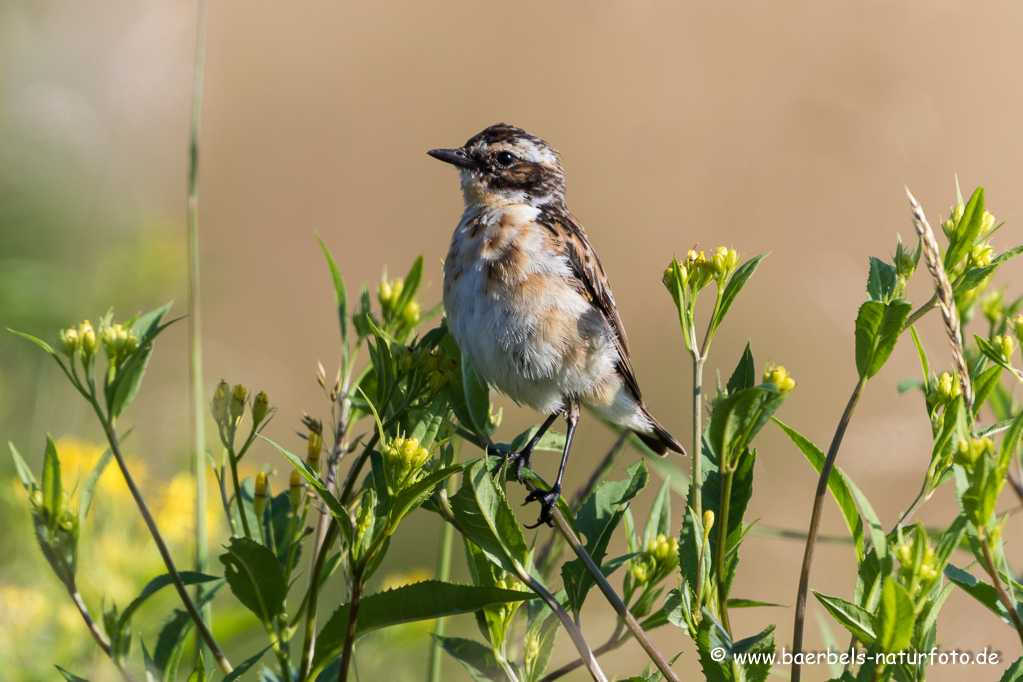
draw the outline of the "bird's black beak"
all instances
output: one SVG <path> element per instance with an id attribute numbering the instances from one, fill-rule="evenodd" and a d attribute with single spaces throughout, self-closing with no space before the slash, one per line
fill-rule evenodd
<path id="1" fill-rule="evenodd" d="M 464 149 L 459 148 L 457 149 L 434 149 L 426 152 L 432 157 L 462 168 L 473 168 L 478 164 L 466 153 Z"/>

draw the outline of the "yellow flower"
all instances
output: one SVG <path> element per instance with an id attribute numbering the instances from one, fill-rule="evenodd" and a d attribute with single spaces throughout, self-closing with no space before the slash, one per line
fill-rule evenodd
<path id="1" fill-rule="evenodd" d="M 794 389 L 796 385 L 795 381 L 791 378 L 788 372 L 784 366 L 777 366 L 769 365 L 764 375 L 763 379 L 764 383 L 774 384 L 778 389 L 781 395 L 786 395 Z"/>

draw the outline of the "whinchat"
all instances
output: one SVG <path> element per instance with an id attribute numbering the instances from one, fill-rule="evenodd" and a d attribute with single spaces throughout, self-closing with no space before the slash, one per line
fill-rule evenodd
<path id="1" fill-rule="evenodd" d="M 664 456 L 670 450 L 685 454 L 683 446 L 658 423 L 645 406 L 630 359 L 628 340 L 605 272 L 580 223 L 567 209 L 561 156 L 543 140 L 519 128 L 501 123 L 486 128 L 459 148 L 430 150 L 429 155 L 459 168 L 465 209 L 453 235 L 444 266 L 443 299 L 448 329 L 476 372 L 492 386 L 514 400 L 549 416 L 529 443 L 518 453 L 505 454 L 520 481 L 522 467 L 530 467 L 532 449 L 561 413 L 567 421 L 565 445 L 557 478 L 550 490 L 536 489 L 526 499 L 541 503 L 539 522 L 550 524 L 561 489 L 563 475 L 582 404 L 606 421 L 631 429 L 652 450 Z"/>

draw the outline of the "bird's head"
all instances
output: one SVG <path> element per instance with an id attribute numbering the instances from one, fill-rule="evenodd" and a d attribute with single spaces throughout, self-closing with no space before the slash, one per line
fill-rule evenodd
<path id="1" fill-rule="evenodd" d="M 526 203 L 537 207 L 564 205 L 564 177 L 559 154 L 542 139 L 514 126 L 500 123 L 491 126 L 469 139 L 462 147 L 453 149 L 435 149 L 428 152 L 430 156 L 454 165 L 461 171 L 461 185 L 466 205 L 470 208 L 481 208 L 511 203 Z"/>

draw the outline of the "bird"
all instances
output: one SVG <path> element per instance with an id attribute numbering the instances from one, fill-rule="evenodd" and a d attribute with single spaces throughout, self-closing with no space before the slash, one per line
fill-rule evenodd
<path id="1" fill-rule="evenodd" d="M 444 262 L 443 302 L 448 330 L 474 370 L 487 384 L 517 402 L 549 416 L 521 451 L 504 454 L 488 443 L 488 454 L 501 456 L 520 482 L 523 467 L 531 470 L 531 454 L 543 435 L 562 414 L 568 427 L 557 479 L 549 489 L 535 488 L 525 502 L 540 502 L 539 524 L 553 525 L 553 513 L 561 493 L 563 477 L 582 405 L 607 422 L 632 430 L 650 449 L 664 457 L 670 451 L 685 455 L 685 448 L 653 417 L 645 405 L 631 361 L 629 344 L 606 273 L 581 224 L 567 209 L 561 155 L 544 140 L 517 127 L 498 122 L 470 138 L 462 147 L 429 150 L 428 155 L 458 168 L 464 207 Z"/>

